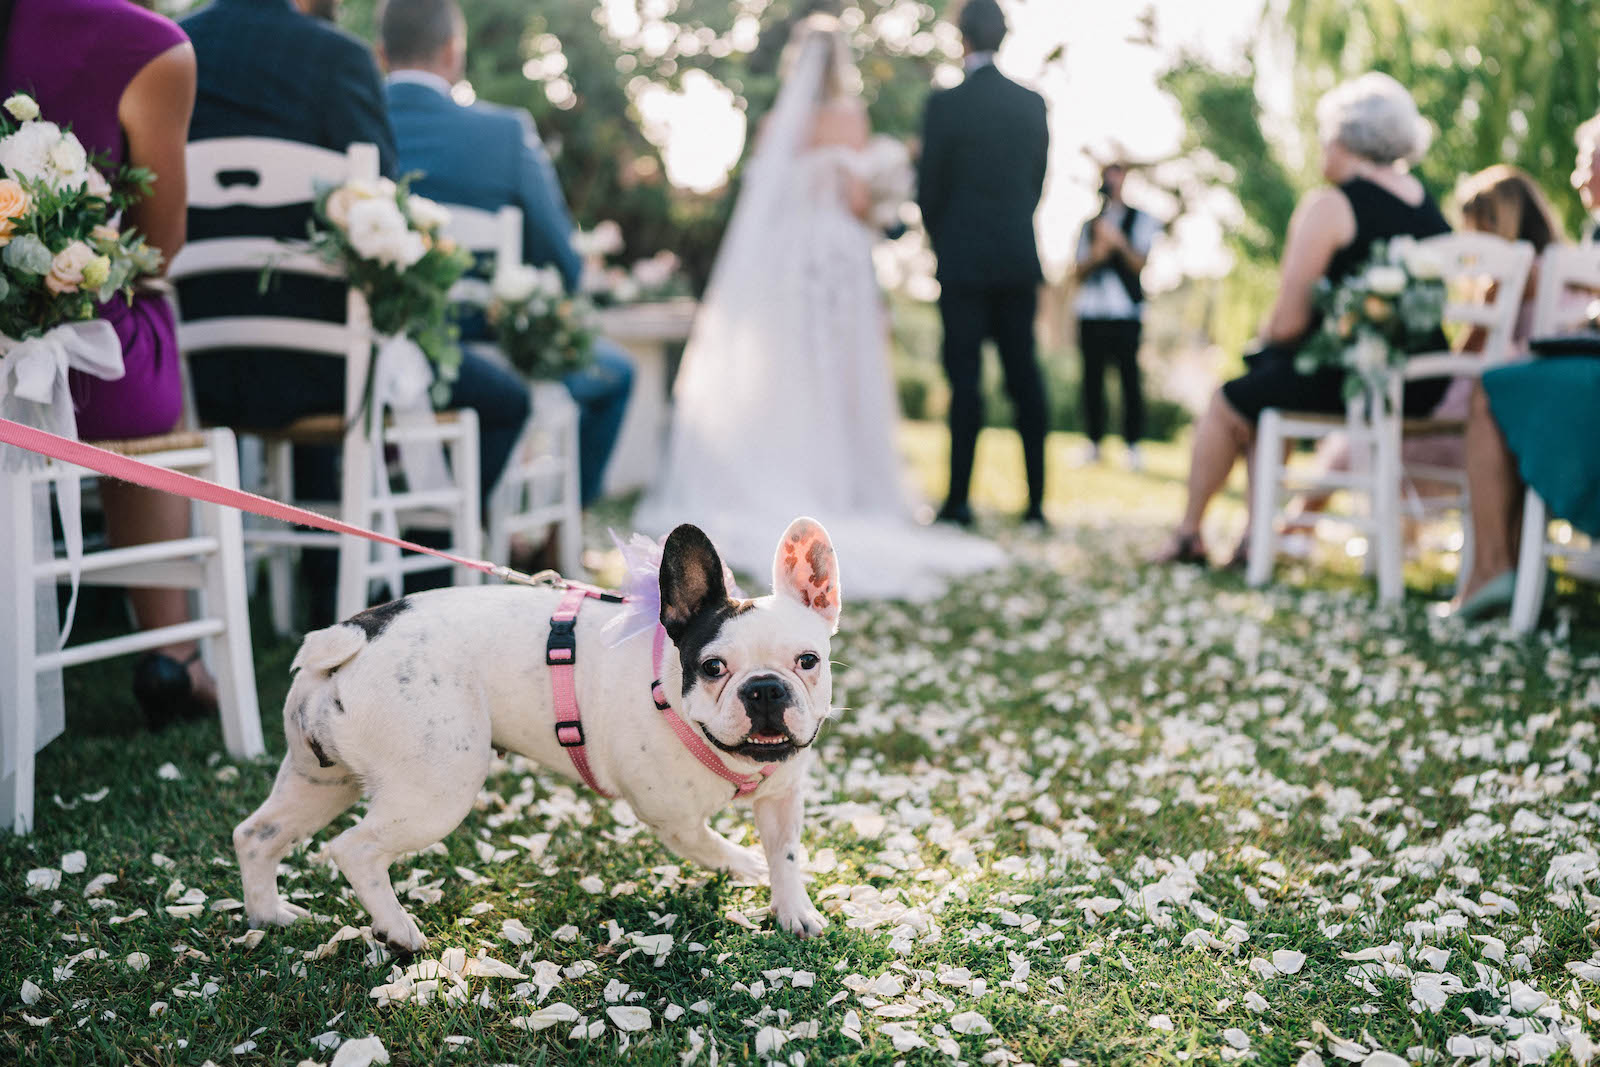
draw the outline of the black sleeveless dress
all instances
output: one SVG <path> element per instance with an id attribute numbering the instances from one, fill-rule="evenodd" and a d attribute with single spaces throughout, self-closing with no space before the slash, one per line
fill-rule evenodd
<path id="1" fill-rule="evenodd" d="M 1340 415 L 1346 409 L 1343 397 L 1344 370 L 1326 367 L 1310 375 L 1297 373 L 1294 362 L 1297 345 L 1278 343 L 1246 356 L 1246 374 L 1222 385 L 1223 396 L 1236 412 L 1253 424 L 1265 408 Z M 1324 275 L 1335 286 L 1366 265 L 1373 243 L 1407 235 L 1421 240 L 1451 230 L 1432 197 L 1425 192 L 1419 204 L 1409 204 L 1373 182 L 1358 178 L 1338 186 L 1352 207 L 1356 222 L 1355 239 L 1334 254 Z M 1447 377 L 1407 382 L 1404 394 L 1404 409 L 1407 416 L 1426 416 L 1438 405 L 1450 383 Z M 1320 326 L 1320 319 L 1308 331 L 1308 335 Z M 1442 336 L 1436 348 L 1445 348 Z"/>

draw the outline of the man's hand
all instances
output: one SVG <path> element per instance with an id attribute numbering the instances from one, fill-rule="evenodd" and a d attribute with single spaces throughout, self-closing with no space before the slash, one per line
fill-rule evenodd
<path id="1" fill-rule="evenodd" d="M 1107 258 L 1111 253 L 1127 251 L 1126 240 L 1120 228 L 1102 217 L 1095 221 L 1093 230 L 1092 247 L 1095 251 L 1094 258 L 1098 259 Z"/>

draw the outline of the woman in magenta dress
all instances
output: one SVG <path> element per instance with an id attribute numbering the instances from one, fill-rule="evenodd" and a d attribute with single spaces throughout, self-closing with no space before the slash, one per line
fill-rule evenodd
<path id="1" fill-rule="evenodd" d="M 187 38 L 174 22 L 123 0 L 0 0 L 0 33 L 5 34 L 0 79 L 5 95 L 22 91 L 35 97 L 45 118 L 71 128 L 88 150 L 115 165 L 123 163 L 149 168 L 156 176 L 152 195 L 128 211 L 124 224 L 136 227 L 170 261 L 184 242 L 186 209 L 185 148 L 195 92 L 196 60 Z M 101 306 L 99 315 L 113 325 L 122 343 L 126 375 L 113 382 L 73 373 L 71 381 L 80 437 L 86 440 L 138 437 L 168 432 L 177 425 L 181 406 L 179 359 L 172 313 L 162 294 L 146 291 L 129 302 L 120 296 Z M 158 723 L 171 714 L 215 707 L 215 685 L 192 642 L 170 646 L 140 660 L 133 688 L 147 716 Z M 104 478 L 100 487 L 110 539 L 119 546 L 185 536 L 189 526 L 188 503 L 180 498 Z M 185 591 L 146 588 L 129 590 L 139 625 L 151 628 L 187 621 L 189 615 Z"/>

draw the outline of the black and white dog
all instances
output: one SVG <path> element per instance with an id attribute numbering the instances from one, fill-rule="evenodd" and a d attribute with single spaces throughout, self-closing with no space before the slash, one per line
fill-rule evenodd
<path id="1" fill-rule="evenodd" d="M 277 892 L 276 864 L 294 848 L 364 796 L 371 798 L 366 816 L 331 841 L 331 855 L 370 914 L 374 935 L 401 954 L 421 951 L 427 940 L 395 895 L 387 870 L 397 858 L 442 840 L 472 809 L 496 748 L 518 752 L 567 777 L 578 777 L 554 730 L 556 703 L 545 648 L 561 589 L 508 586 L 440 590 L 402 598 L 307 636 L 292 666 L 298 673 L 284 706 L 287 753 L 268 799 L 233 832 L 251 925 L 283 925 L 307 914 Z M 708 818 L 729 804 L 732 787 L 697 758 L 652 702 L 652 641 L 641 635 L 610 648 L 600 629 L 622 607 L 594 600 L 577 620 L 574 686 L 591 770 L 602 789 L 623 797 L 668 847 L 687 859 L 750 881 L 770 874 L 773 913 L 783 930 L 815 936 L 827 924 L 803 886 L 799 862 L 804 786 L 816 738 L 831 708 L 830 642 L 840 616 L 840 577 L 833 546 L 821 525 L 804 517 L 791 524 L 776 548 L 772 595 L 749 600 L 730 599 L 718 553 L 698 527 L 679 526 L 663 546 L 660 620 L 669 639 L 660 680 L 674 712 L 711 743 L 730 772 L 769 775 L 750 796 L 765 854 L 734 845 L 709 827 Z"/>

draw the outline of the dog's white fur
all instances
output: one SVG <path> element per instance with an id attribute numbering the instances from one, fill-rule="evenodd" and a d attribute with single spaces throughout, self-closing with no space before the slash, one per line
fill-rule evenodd
<path id="1" fill-rule="evenodd" d="M 330 853 L 370 915 L 374 935 L 400 953 L 420 952 L 427 939 L 396 897 L 387 870 L 398 857 L 438 842 L 465 818 L 484 783 L 495 748 L 514 750 L 575 781 L 572 760 L 555 739 L 553 695 L 544 650 L 560 590 L 507 586 L 442 590 L 410 596 L 375 635 L 353 621 L 308 634 L 294 662 L 297 675 L 284 706 L 287 753 L 267 801 L 233 831 L 248 917 L 253 925 L 285 925 L 308 913 L 277 892 L 277 865 L 290 851 L 365 795 L 371 798 L 366 816 L 332 840 Z M 733 786 L 701 765 L 651 703 L 651 638 L 642 634 L 613 649 L 601 630 L 621 607 L 590 599 L 578 618 L 575 682 L 591 766 L 602 788 L 623 797 L 669 848 L 685 858 L 747 881 L 770 875 L 773 913 L 782 929 L 804 936 L 817 935 L 826 924 L 803 885 L 798 859 L 805 784 L 819 731 L 831 708 L 830 639 L 839 618 L 837 565 L 821 525 L 801 518 L 786 533 L 774 565 L 774 593 L 726 620 L 700 657 L 723 658 L 729 673 L 716 683 L 697 677 L 685 692 L 679 654 L 668 641 L 662 678 L 669 701 L 691 726 L 735 745 L 755 729 L 736 692 L 751 674 L 779 675 L 794 695 L 782 723 L 801 748 L 782 762 L 753 796 L 753 814 L 766 854 L 736 846 L 710 828 L 707 819 L 730 803 Z M 784 544 L 807 535 L 826 547 L 832 596 L 823 607 L 809 606 L 805 577 L 784 566 Z M 762 763 L 718 751 L 731 770 L 754 774 Z M 815 652 L 821 664 L 802 671 L 796 657 Z"/>

